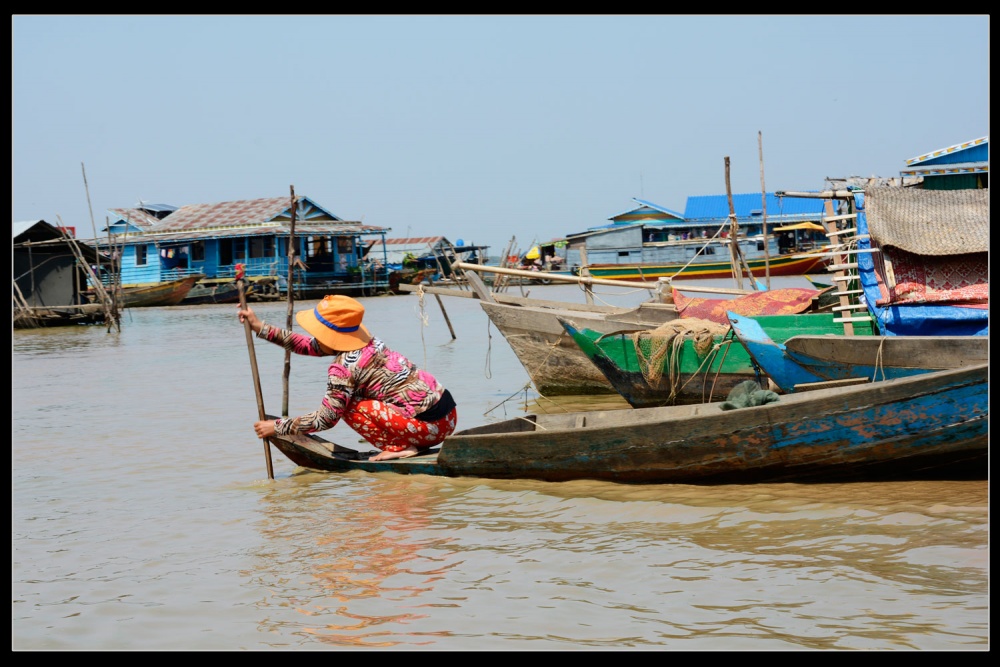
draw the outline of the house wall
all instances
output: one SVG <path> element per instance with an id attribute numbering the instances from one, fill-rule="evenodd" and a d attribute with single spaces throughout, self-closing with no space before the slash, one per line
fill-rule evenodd
<path id="1" fill-rule="evenodd" d="M 80 304 L 82 300 L 79 296 L 77 268 L 75 257 L 69 249 L 40 250 L 36 248 L 29 251 L 25 249 L 16 249 L 13 258 L 14 279 L 25 300 L 29 306 L 40 306 L 50 307 Z"/>
<path id="2" fill-rule="evenodd" d="M 586 243 L 587 262 L 591 264 L 605 264 L 634 263 L 642 261 L 642 228 L 639 224 L 633 227 L 587 236 Z"/>
<path id="3" fill-rule="evenodd" d="M 156 245 L 152 243 L 143 244 L 131 244 L 123 247 L 121 261 L 121 281 L 123 285 L 142 283 L 152 283 L 162 281 L 162 272 Z M 146 249 L 146 264 L 142 265 L 137 264 L 137 250 L 140 246 Z"/>

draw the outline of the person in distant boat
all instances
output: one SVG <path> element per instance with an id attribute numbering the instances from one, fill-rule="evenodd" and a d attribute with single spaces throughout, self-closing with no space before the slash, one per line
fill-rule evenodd
<path id="1" fill-rule="evenodd" d="M 792 252 L 794 245 L 794 240 L 793 235 L 789 232 L 784 233 L 778 238 L 779 252 L 781 254 L 786 254 Z"/>
<path id="2" fill-rule="evenodd" d="M 328 370 L 326 393 L 318 410 L 293 418 L 257 421 L 253 426 L 258 439 L 281 435 L 314 433 L 332 428 L 342 419 L 363 438 L 382 451 L 368 460 L 377 461 L 411 457 L 442 441 L 455 430 L 457 423 L 457 407 L 450 393 L 432 374 L 418 368 L 401 354 L 390 349 L 380 339 L 373 337 L 362 323 L 365 308 L 358 300 L 342 295 L 328 295 L 313 308 L 305 309 L 296 313 L 296 320 L 311 336 L 272 326 L 259 319 L 249 306 L 238 308 L 238 318 L 241 323 L 248 322 L 258 337 L 298 354 L 310 356 L 334 356 Z"/>

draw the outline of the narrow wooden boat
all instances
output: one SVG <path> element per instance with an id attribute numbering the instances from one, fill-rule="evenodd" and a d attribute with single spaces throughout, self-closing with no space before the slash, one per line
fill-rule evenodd
<path id="1" fill-rule="evenodd" d="M 854 383 L 905 377 L 989 362 L 989 336 L 956 336 L 950 335 L 928 336 L 891 336 L 797 335 L 782 339 L 761 319 L 729 313 L 729 319 L 734 333 L 755 363 L 781 391 L 789 393 L 840 383 Z"/>
<path id="2" fill-rule="evenodd" d="M 182 305 L 218 304 L 233 303 L 239 303 L 239 290 L 235 281 L 219 282 L 207 282 L 203 280 L 194 284 L 191 289 L 181 302 Z M 249 298 L 253 291 L 253 285 L 248 285 L 244 293 Z"/>
<path id="3" fill-rule="evenodd" d="M 559 317 L 571 318 L 600 333 L 609 333 L 625 329 L 652 329 L 679 316 L 673 304 L 645 303 L 633 308 L 622 308 L 591 305 L 581 308 L 569 308 L 566 304 L 557 302 L 524 304 L 503 303 L 480 300 L 480 304 L 494 326 L 500 331 L 527 373 L 538 393 L 547 396 L 587 394 L 613 394 L 615 389 L 565 332 L 559 322 Z"/>
<path id="4" fill-rule="evenodd" d="M 650 289 L 650 299 L 636 307 L 617 307 L 590 303 L 580 304 L 512 296 L 489 291 L 478 277 L 479 272 L 488 272 L 517 277 L 530 277 L 533 272 L 456 263 L 455 268 L 462 270 L 492 324 L 499 330 L 526 371 L 537 392 L 544 396 L 595 394 L 609 395 L 616 393 L 615 388 L 566 333 L 559 321 L 559 317 L 568 318 L 602 334 L 625 330 L 654 329 L 681 316 L 673 303 L 661 301 L 660 289 L 668 284 L 636 283 L 631 286 Z M 626 286 L 630 284 L 583 277 L 551 275 L 552 280 L 564 282 Z M 692 286 L 690 291 L 744 295 L 750 294 L 745 290 Z"/>
<path id="5" fill-rule="evenodd" d="M 127 308 L 167 306 L 179 305 L 189 293 L 195 284 L 205 276 L 201 274 L 196 274 L 181 279 L 157 283 L 130 285 L 122 285 L 121 302 Z"/>
<path id="6" fill-rule="evenodd" d="M 675 280 L 731 278 L 733 274 L 732 262 L 728 259 L 718 261 L 705 260 L 692 262 L 660 263 L 650 262 L 626 264 L 589 264 L 586 268 L 589 274 L 595 278 L 610 280 L 643 281 L 656 281 L 663 277 Z M 793 255 L 778 255 L 773 257 L 748 259 L 747 264 L 753 276 L 760 278 L 769 275 L 773 277 L 788 276 L 797 276 L 824 272 L 828 259 L 822 248 Z"/>
<path id="7" fill-rule="evenodd" d="M 270 442 L 296 465 L 315 470 L 344 472 L 354 470 L 447 476 L 558 481 L 589 479 L 625 483 L 672 483 L 695 484 L 931 479 L 988 479 L 988 363 L 897 379 L 779 396 L 777 401 L 751 407 L 735 407 L 731 401 L 693 405 L 553 414 L 534 414 L 458 431 L 427 455 L 372 463 L 365 454 L 312 435 L 276 436 Z"/>
<path id="8" fill-rule="evenodd" d="M 590 328 L 580 326 L 576 320 L 560 317 L 560 321 L 566 333 L 613 387 L 632 407 L 641 408 L 683 403 L 722 400 L 740 383 L 749 380 L 761 382 L 761 372 L 747 350 L 731 332 L 729 327 L 702 320 L 678 319 L 658 329 L 603 334 Z M 805 333 L 818 335 L 843 333 L 843 325 L 834 322 L 834 313 L 815 313 L 759 316 L 758 321 L 764 322 L 780 341 Z M 866 334 L 871 335 L 870 324 Z M 858 327 L 857 336 L 863 331 Z"/>

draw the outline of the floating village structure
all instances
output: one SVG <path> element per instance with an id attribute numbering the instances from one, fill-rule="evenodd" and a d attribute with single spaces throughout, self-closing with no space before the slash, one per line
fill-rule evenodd
<path id="1" fill-rule="evenodd" d="M 124 288 L 176 280 L 200 274 L 204 283 L 232 282 L 236 278 L 238 265 L 244 266 L 246 278 L 258 295 L 283 296 L 288 290 L 289 262 L 289 244 L 293 242 L 295 268 L 292 287 L 297 298 L 320 298 L 327 293 L 339 293 L 355 296 L 371 295 L 386 291 L 389 286 L 389 274 L 384 257 L 377 263 L 368 254 L 370 238 L 383 238 L 390 229 L 341 219 L 307 197 L 296 197 L 294 211 L 289 197 L 269 198 L 183 206 L 143 205 L 126 209 L 112 209 L 107 240 L 97 239 L 92 241 L 98 248 L 120 254 L 121 283 Z"/>

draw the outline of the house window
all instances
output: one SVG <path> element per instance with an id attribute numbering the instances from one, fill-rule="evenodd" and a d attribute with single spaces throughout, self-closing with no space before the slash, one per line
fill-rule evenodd
<path id="1" fill-rule="evenodd" d="M 330 254 L 327 241 L 329 240 L 324 237 L 308 237 L 306 246 L 307 258 L 308 259 L 315 257 L 324 257 Z"/>
<path id="2" fill-rule="evenodd" d="M 191 243 L 191 261 L 204 261 L 205 257 L 205 245 L 203 241 L 199 241 Z"/>
<path id="3" fill-rule="evenodd" d="M 219 266 L 229 266 L 234 264 L 233 241 L 232 239 L 220 239 L 218 243 L 219 255 Z"/>
<path id="4" fill-rule="evenodd" d="M 135 245 L 135 262 L 136 266 L 145 266 L 147 263 L 147 245 Z"/>
<path id="5" fill-rule="evenodd" d="M 250 258 L 267 258 L 274 257 L 274 237 L 252 237 L 250 240 L 250 247 L 249 254 Z"/>

